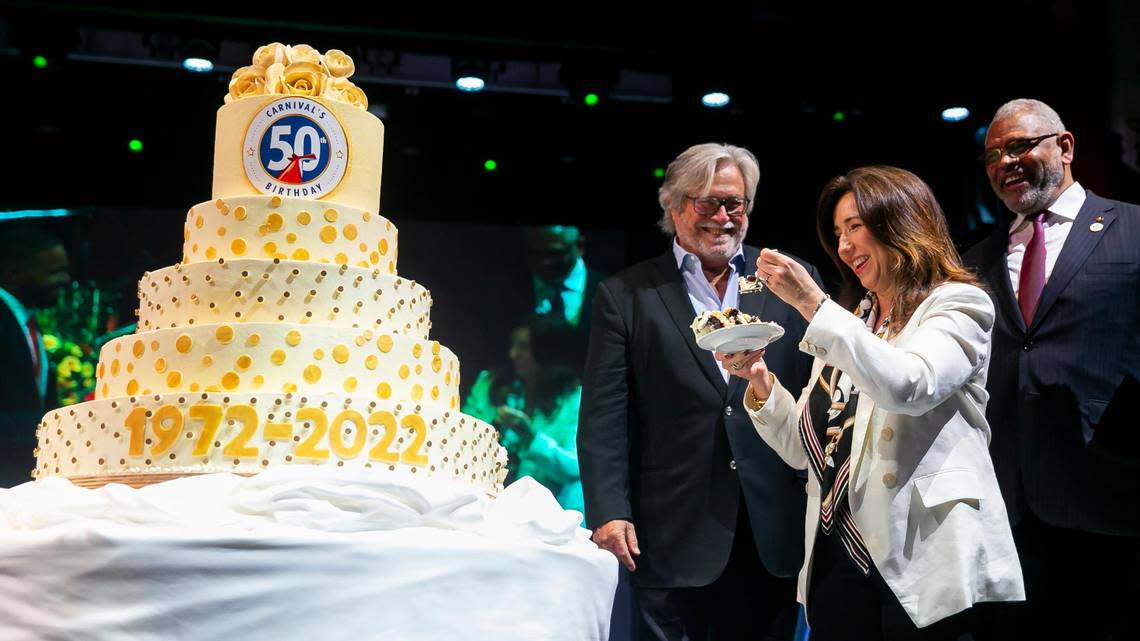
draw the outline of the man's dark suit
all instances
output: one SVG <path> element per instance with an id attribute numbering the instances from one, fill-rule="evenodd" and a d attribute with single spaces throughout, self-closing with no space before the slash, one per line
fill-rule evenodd
<path id="1" fill-rule="evenodd" d="M 802 528 L 805 506 L 804 480 L 761 441 L 741 404 L 746 382 L 733 376 L 727 386 L 711 353 L 697 346 L 689 324 L 696 317 L 672 251 L 639 264 L 600 284 L 594 304 L 590 344 L 584 378 L 578 445 L 588 527 L 595 528 L 615 518 L 633 521 L 641 551 L 633 579 L 640 587 L 673 588 L 709 585 L 723 572 L 731 552 L 743 492 L 760 560 L 772 575 L 787 577 L 797 573 L 803 558 Z M 768 292 L 740 297 L 741 310 L 785 327 L 786 334 L 768 348 L 765 361 L 789 389 L 799 389 L 806 381 L 812 360 L 797 349 L 807 323 L 799 313 Z M 759 250 L 744 247 L 746 265 L 754 265 Z M 818 282 L 816 268 L 805 265 Z"/>
<path id="2" fill-rule="evenodd" d="M 991 395 L 986 414 L 993 433 L 991 453 L 1013 523 L 1028 509 L 1042 521 L 1058 527 L 1109 534 L 1140 536 L 1140 510 L 1131 508 L 1140 492 L 1140 447 L 1135 446 L 1135 410 L 1121 411 L 1125 404 L 1134 409 L 1138 398 L 1123 398 L 1122 386 L 1132 387 L 1140 375 L 1140 206 L 1104 199 L 1089 191 L 1053 268 L 1030 327 L 1026 328 L 1012 291 L 1007 263 L 1008 223 L 966 254 L 966 262 L 976 268 L 989 288 L 997 312 L 988 382 Z"/>
<path id="3" fill-rule="evenodd" d="M 33 451 L 36 445 L 35 429 L 45 411 L 34 374 L 32 356 L 24 330 L 7 304 L 0 299 L 0 365 L 5 373 L 0 380 L 0 487 L 9 487 L 31 480 L 30 475 L 35 463 Z"/>

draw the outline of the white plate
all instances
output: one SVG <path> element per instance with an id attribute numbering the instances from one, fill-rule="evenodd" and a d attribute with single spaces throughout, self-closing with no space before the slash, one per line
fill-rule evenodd
<path id="1" fill-rule="evenodd" d="M 778 323 L 764 321 L 763 322 L 725 327 L 715 330 L 696 339 L 697 344 L 706 350 L 727 353 L 734 353 L 746 350 L 756 350 L 764 348 L 779 338 L 784 334 L 784 330 Z"/>

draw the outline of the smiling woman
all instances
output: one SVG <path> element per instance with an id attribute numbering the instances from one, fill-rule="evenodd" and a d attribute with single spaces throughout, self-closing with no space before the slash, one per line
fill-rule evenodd
<path id="1" fill-rule="evenodd" d="M 760 437 L 790 465 L 809 470 L 805 530 L 806 559 L 800 574 L 799 594 L 804 597 L 813 639 L 956 639 L 973 625 L 968 610 L 977 602 L 1024 600 L 1023 579 L 988 448 L 989 426 L 985 418 L 985 390 L 994 313 L 993 303 L 962 264 L 951 241 L 941 209 L 928 186 L 913 173 L 892 167 L 862 167 L 830 180 L 819 199 L 816 233 L 846 279 L 840 305 L 829 300 L 800 266 L 781 253 L 764 249 L 757 262 L 757 276 L 766 279 L 768 290 L 797 309 L 809 322 L 799 349 L 816 356 L 809 382 L 797 400 L 768 369 L 762 352 L 716 355 L 730 374 L 749 380 L 744 404 Z"/>

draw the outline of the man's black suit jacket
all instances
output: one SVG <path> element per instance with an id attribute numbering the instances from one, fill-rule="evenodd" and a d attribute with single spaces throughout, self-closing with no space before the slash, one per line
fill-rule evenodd
<path id="1" fill-rule="evenodd" d="M 1140 535 L 1140 511 L 1133 506 L 1140 493 L 1140 447 L 1136 442 L 1137 422 L 1132 407 L 1140 398 L 1140 206 L 1104 199 L 1089 191 L 1058 256 L 1030 326 L 1026 327 L 1012 290 L 1007 264 L 1008 222 L 968 252 L 966 258 L 987 284 L 997 312 L 987 386 L 991 396 L 986 413 L 992 432 L 991 453 L 1011 518 L 1016 523 L 1027 508 L 1043 521 L 1061 527 L 1112 534 Z"/>
<path id="2" fill-rule="evenodd" d="M 779 576 L 794 576 L 803 561 L 804 477 L 788 466 L 759 437 L 741 404 L 747 382 L 732 376 L 727 386 L 711 353 L 698 347 L 689 325 L 696 316 L 672 252 L 637 265 L 601 283 L 595 298 L 580 417 L 578 448 L 588 527 L 594 528 L 616 518 L 634 522 L 641 552 L 634 579 L 641 586 L 670 588 L 708 585 L 723 572 L 731 551 L 742 494 L 747 507 L 760 559 L 768 571 Z M 798 312 L 767 291 L 740 297 L 741 310 L 781 325 L 787 333 L 768 348 L 765 360 L 787 388 L 799 391 L 810 374 L 811 358 L 797 349 L 807 323 Z M 759 250 L 744 247 L 746 265 L 754 265 Z M 803 263 L 818 283 L 820 276 L 813 266 Z"/>

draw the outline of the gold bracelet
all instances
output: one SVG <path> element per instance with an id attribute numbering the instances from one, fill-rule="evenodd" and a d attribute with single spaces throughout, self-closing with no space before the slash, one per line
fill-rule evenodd
<path id="1" fill-rule="evenodd" d="M 749 383 L 746 396 L 745 403 L 747 406 L 751 406 L 752 411 L 760 411 L 765 405 L 768 399 L 761 400 L 756 397 L 754 389 L 751 383 Z M 775 375 L 769 371 L 768 374 L 774 386 L 775 382 Z"/>

